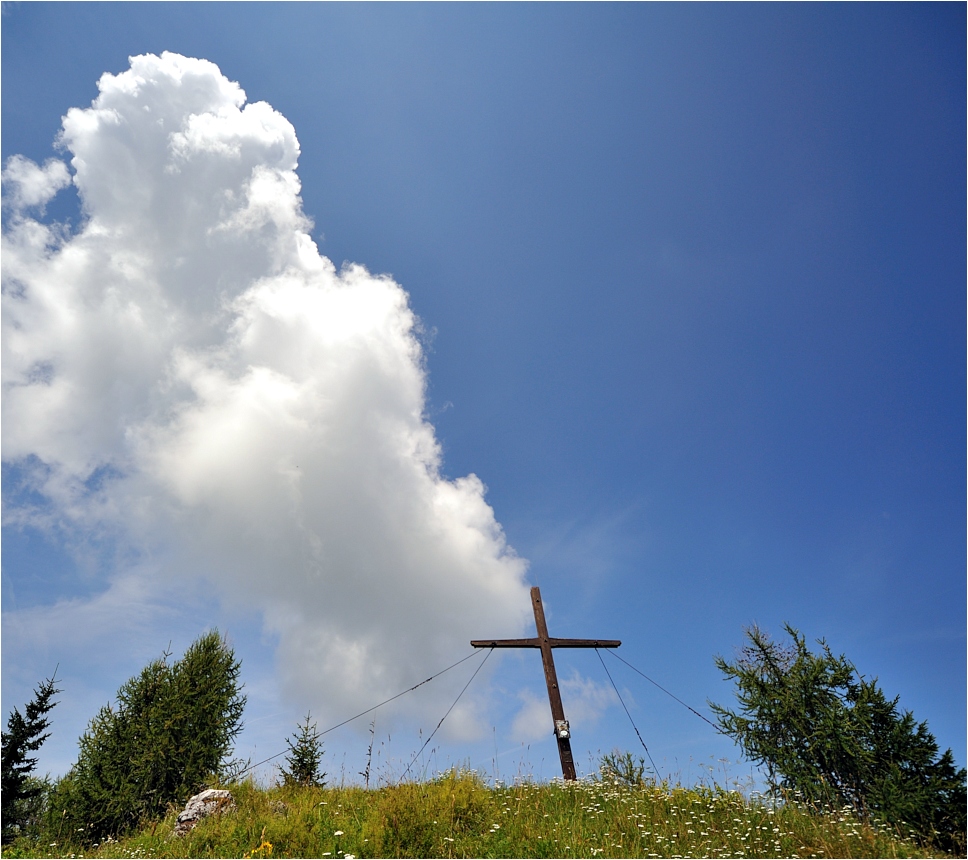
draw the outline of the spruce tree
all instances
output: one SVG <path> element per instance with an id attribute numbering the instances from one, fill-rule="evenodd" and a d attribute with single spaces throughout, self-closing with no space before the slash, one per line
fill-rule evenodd
<path id="1" fill-rule="evenodd" d="M 297 730 L 291 738 L 286 740 L 290 753 L 286 759 L 287 767 L 281 768 L 284 785 L 314 786 L 324 787 L 326 773 L 320 771 L 323 749 L 316 723 L 311 723 L 311 714 L 307 713 L 305 721 L 297 725 Z"/>
<path id="2" fill-rule="evenodd" d="M 2 805 L 2 841 L 7 842 L 21 832 L 28 818 L 32 813 L 45 786 L 43 781 L 31 778 L 38 760 L 28 754 L 38 750 L 49 736 L 47 715 L 56 704 L 52 699 L 60 690 L 55 687 L 55 675 L 41 683 L 35 690 L 33 699 L 27 704 L 23 715 L 15 707 L 8 720 L 6 731 L 2 733 L 2 788 L 0 794 Z"/>

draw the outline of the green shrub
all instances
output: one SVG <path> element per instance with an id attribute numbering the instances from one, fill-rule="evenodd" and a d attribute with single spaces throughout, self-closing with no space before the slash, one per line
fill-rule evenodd
<path id="1" fill-rule="evenodd" d="M 643 785 L 645 781 L 645 762 L 643 758 L 636 760 L 630 752 L 622 752 L 617 750 L 602 756 L 599 769 L 601 778 L 604 782 L 609 782 L 632 787 Z"/>
<path id="2" fill-rule="evenodd" d="M 383 789 L 378 793 L 376 839 L 373 848 L 377 856 L 394 857 L 424 857 L 439 856 L 442 843 L 447 838 L 459 850 L 466 838 L 475 836 L 486 829 L 488 816 L 492 805 L 491 793 L 471 774 L 454 771 L 431 783 L 407 783 Z"/>

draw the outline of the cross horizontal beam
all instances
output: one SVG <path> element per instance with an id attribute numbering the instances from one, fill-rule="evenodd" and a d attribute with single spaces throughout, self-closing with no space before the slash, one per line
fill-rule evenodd
<path id="1" fill-rule="evenodd" d="M 621 640 L 554 638 L 548 637 L 546 641 L 551 648 L 615 648 L 621 645 Z M 543 640 L 539 637 L 534 638 L 514 639 L 473 640 L 469 643 L 476 648 L 488 647 L 493 648 L 541 648 Z"/>

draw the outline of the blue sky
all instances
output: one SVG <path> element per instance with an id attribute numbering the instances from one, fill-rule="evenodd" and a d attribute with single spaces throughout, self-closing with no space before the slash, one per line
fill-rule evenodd
<path id="1" fill-rule="evenodd" d="M 786 621 L 844 653 L 928 725 L 965 765 L 965 10 L 963 4 L 763 5 L 328 5 L 246 4 L 4 4 L 2 34 L 2 157 L 71 161 L 54 143 L 69 108 L 89 109 L 102 74 L 128 71 L 130 56 L 168 52 L 204 60 L 293 125 L 303 208 L 321 256 L 387 274 L 408 294 L 422 356 L 400 372 L 424 391 L 423 414 L 441 450 L 434 492 L 455 492 L 488 537 L 487 503 L 516 559 L 495 542 L 449 578 L 421 581 L 422 555 L 378 526 L 383 521 L 361 501 L 352 536 L 314 554 L 324 585 L 290 582 L 288 549 L 275 549 L 274 520 L 255 506 L 221 520 L 222 542 L 156 512 L 147 520 L 97 507 L 101 482 L 124 499 L 162 497 L 124 443 L 90 442 L 73 474 L 84 486 L 69 504 L 52 486 L 25 481 L 39 461 L 67 463 L 95 426 L 147 427 L 147 405 L 104 415 L 97 396 L 129 379 L 107 358 L 77 384 L 66 441 L 28 426 L 34 414 L 4 393 L 3 714 L 58 664 L 65 689 L 40 766 L 58 774 L 72 763 L 80 731 L 123 681 L 171 644 L 176 654 L 211 624 L 227 632 L 241 655 L 250 702 L 239 752 L 257 758 L 279 751 L 307 706 L 335 722 L 380 690 L 301 663 L 343 599 L 387 595 L 359 627 L 386 648 L 418 655 L 381 664 L 388 678 L 421 678 L 468 653 L 459 640 L 528 630 L 525 585 L 541 585 L 553 635 L 622 638 L 622 656 L 695 707 L 732 700 L 712 658 L 731 654 L 750 622 L 777 632 Z M 557 773 L 554 738 L 531 728 L 544 694 L 537 653 L 492 658 L 467 711 L 438 746 L 437 763 L 466 761 L 491 773 Z M 660 770 L 694 780 L 710 760 L 739 758 L 735 747 L 621 665 L 612 671 Z M 610 748 L 636 749 L 637 740 L 593 653 L 557 652 L 580 770 Z M 388 757 L 407 761 L 473 670 L 446 689 L 376 721 Z M 354 774 L 366 744 L 364 725 L 327 736 L 331 766 Z M 85 228 L 75 187 L 66 186 L 30 218 Z M 233 535 L 250 534 L 266 576 L 234 581 Z M 106 316 L 76 318 L 87 333 L 63 370 L 69 379 L 104 325 L 125 331 Z M 172 207 L 189 207 L 219 190 L 185 183 Z M 107 174 L 96 180 L 124 203 L 140 185 Z M 504 585 L 491 611 L 479 595 L 488 570 Z M 372 481 L 362 440 L 347 481 Z M 313 516 L 340 509 L 320 478 Z M 131 403 L 147 403 L 160 375 L 132 384 Z M 289 626 L 305 587 L 321 608 Z M 31 355 L 59 354 L 57 337 L 38 337 Z M 274 475 L 278 446 L 250 447 Z M 411 511 L 408 495 L 390 482 L 378 492 Z M 473 473 L 486 485 L 486 496 L 457 480 Z M 284 338 L 265 362 L 278 370 Z M 178 349 L 202 348 L 183 332 Z M 434 640 L 434 626 L 461 631 Z"/>

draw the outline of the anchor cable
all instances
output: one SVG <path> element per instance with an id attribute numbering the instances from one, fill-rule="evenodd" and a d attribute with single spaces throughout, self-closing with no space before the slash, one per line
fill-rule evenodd
<path id="1" fill-rule="evenodd" d="M 599 648 L 594 649 L 621 703 L 640 742 L 645 750 L 653 769 L 653 771 L 657 777 L 661 776 L 652 758 L 651 754 L 628 709 L 604 661 L 601 656 Z"/>
<path id="2" fill-rule="evenodd" d="M 635 667 L 621 657 L 612 650 L 608 649 L 610 654 L 672 698 L 708 724 L 718 733 L 723 734 L 722 730 L 714 723 L 705 716 L 687 704 Z"/>
<path id="3" fill-rule="evenodd" d="M 456 705 L 463 694 L 469 686 L 495 649 L 493 646 L 488 651 L 484 658 L 449 708 L 439 722 L 434 730 L 414 756 L 404 772 L 403 777 L 406 777 L 414 763 L 429 743 L 440 728 L 447 717 Z"/>
<path id="4" fill-rule="evenodd" d="M 426 679 L 368 709 L 333 726 L 318 734 L 321 737 L 403 696 L 413 691 L 435 679 L 476 655 L 478 651 L 476 649 L 465 657 L 448 667 L 438 672 Z M 289 750 L 285 750 L 247 767 L 236 775 L 240 777 L 247 772 L 284 754 Z"/>

